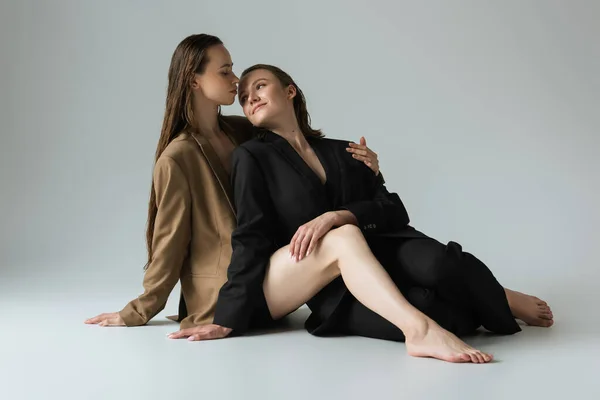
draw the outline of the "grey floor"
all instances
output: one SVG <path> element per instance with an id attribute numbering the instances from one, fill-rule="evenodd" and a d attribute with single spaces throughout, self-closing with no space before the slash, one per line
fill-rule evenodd
<path id="1" fill-rule="evenodd" d="M 454 365 L 430 359 L 418 359 L 407 356 L 403 344 L 354 337 L 336 338 L 315 338 L 301 328 L 309 310 L 303 308 L 292 315 L 289 328 L 282 332 L 197 343 L 169 340 L 165 336 L 179 327 L 163 317 L 175 311 L 176 301 L 171 301 L 166 309 L 149 326 L 137 328 L 103 328 L 83 325 L 83 320 L 100 312 L 116 310 L 130 298 L 133 284 L 114 284 L 102 276 L 76 275 L 61 278 L 46 276 L 28 277 L 24 269 L 15 269 L 0 284 L 0 308 L 2 312 L 0 335 L 0 398 L 5 399 L 363 399 L 451 399 L 587 398 L 600 399 L 600 348 L 598 344 L 600 336 L 595 285 L 579 281 L 576 288 L 567 283 L 550 287 L 531 281 L 523 285 L 550 302 L 556 317 L 556 325 L 550 329 L 524 327 L 524 331 L 512 337 L 497 337 L 481 334 L 467 340 L 472 344 L 494 354 L 497 361 L 488 365 Z"/>

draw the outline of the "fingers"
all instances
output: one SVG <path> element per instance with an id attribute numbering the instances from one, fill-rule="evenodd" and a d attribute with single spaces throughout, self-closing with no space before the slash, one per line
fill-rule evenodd
<path id="1" fill-rule="evenodd" d="M 366 163 L 367 162 L 372 162 L 372 159 L 370 157 L 366 156 L 358 156 L 360 155 L 353 154 L 352 157 L 358 160 Z"/>
<path id="2" fill-rule="evenodd" d="M 178 339 L 188 337 L 194 335 L 194 328 L 189 328 L 187 329 L 179 330 L 179 331 L 172 333 L 168 335 L 168 338 L 173 339 Z"/>
<path id="3" fill-rule="evenodd" d="M 366 140 L 364 137 L 364 136 L 360 138 L 360 144 L 364 146 L 366 146 L 367 145 Z"/>
<path id="4" fill-rule="evenodd" d="M 359 155 L 363 156 L 367 156 L 369 153 L 368 149 L 366 147 L 354 144 L 350 144 L 351 147 L 346 148 L 346 151 L 350 153 Z"/>
<path id="5" fill-rule="evenodd" d="M 314 237 L 316 236 L 313 236 L 311 240 L 307 250 L 306 257 L 310 256 L 310 255 L 313 251 L 318 241 L 319 240 Z"/>
<path id="6" fill-rule="evenodd" d="M 198 341 L 207 340 L 220 339 L 226 336 L 222 330 L 216 329 L 209 329 L 207 330 L 201 330 L 201 331 L 189 336 L 187 341 Z"/>
<path id="7" fill-rule="evenodd" d="M 304 225 L 300 227 L 299 227 L 295 234 L 294 235 L 290 243 L 290 258 L 294 260 L 297 260 L 300 247 L 302 239 L 305 233 L 306 226 Z"/>
<path id="8" fill-rule="evenodd" d="M 324 230 L 323 229 L 316 231 L 312 236 L 311 234 L 311 239 L 306 253 L 306 257 L 308 257 L 313 251 L 318 244 L 320 240 L 329 230 L 330 229 L 326 229 Z"/>
<path id="9" fill-rule="evenodd" d="M 314 235 L 314 233 L 308 233 L 308 234 L 304 236 L 303 240 L 302 240 L 298 256 L 298 261 L 302 260 L 307 254 L 307 251 L 310 244 Z"/>
<path id="10" fill-rule="evenodd" d="M 106 318 L 101 322 L 97 325 L 102 327 L 119 326 L 123 326 L 125 325 L 121 320 L 119 317 L 115 317 L 111 318 Z"/>
<path id="11" fill-rule="evenodd" d="M 293 258 L 295 261 L 299 261 L 301 253 L 300 251 L 301 251 L 302 244 L 306 235 L 306 233 L 302 232 L 299 236 L 295 242 L 294 250 L 294 254 Z"/>
<path id="12" fill-rule="evenodd" d="M 87 324 L 98 324 L 100 323 L 111 316 L 111 313 L 103 313 L 95 317 L 87 319 L 85 322 Z"/>
<path id="13" fill-rule="evenodd" d="M 204 332 L 195 334 L 188 337 L 188 341 L 198 341 L 215 339 L 219 338 L 219 337 L 215 331 L 210 331 L 208 332 Z"/>
<path id="14" fill-rule="evenodd" d="M 300 230 L 297 230 L 292 239 L 290 242 L 289 253 L 290 251 L 290 258 L 293 259 L 294 259 L 295 255 L 294 250 L 295 252 L 295 246 Z"/>
<path id="15" fill-rule="evenodd" d="M 349 146 L 346 150 L 350 153 L 352 153 L 352 157 L 357 160 L 362 162 L 377 173 L 379 172 L 378 158 L 377 154 L 364 145 L 360 145 L 353 143 L 349 143 L 350 148 Z"/>
<path id="16" fill-rule="evenodd" d="M 362 162 L 367 166 L 376 172 L 378 171 L 378 163 L 375 167 L 374 165 L 374 161 L 372 158 L 359 156 L 353 154 L 352 157 Z"/>

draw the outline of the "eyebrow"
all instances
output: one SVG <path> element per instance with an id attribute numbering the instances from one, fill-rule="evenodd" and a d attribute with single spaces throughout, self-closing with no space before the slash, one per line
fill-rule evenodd
<path id="1" fill-rule="evenodd" d="M 268 79 L 266 78 L 259 78 L 255 80 L 248 86 L 253 86 L 258 82 L 262 80 L 268 81 Z M 246 92 L 245 90 L 242 90 L 242 92 L 240 92 L 239 97 L 240 98 L 247 93 Z"/>
<path id="2" fill-rule="evenodd" d="M 227 67 L 232 67 L 233 65 L 233 63 L 229 64 L 231 63 L 225 63 L 227 64 L 223 64 L 220 68 Z"/>

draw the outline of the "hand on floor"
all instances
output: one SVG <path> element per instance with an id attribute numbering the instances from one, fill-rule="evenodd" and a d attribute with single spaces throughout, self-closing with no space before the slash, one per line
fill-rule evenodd
<path id="1" fill-rule="evenodd" d="M 188 340 L 193 341 L 208 340 L 224 338 L 232 332 L 231 328 L 222 327 L 222 326 L 214 324 L 207 325 L 199 326 L 192 328 L 184 329 L 177 332 L 172 333 L 167 336 L 171 339 L 188 338 Z"/>
<path id="2" fill-rule="evenodd" d="M 117 312 L 112 313 L 104 313 L 92 318 L 87 319 L 85 322 L 87 324 L 96 324 L 102 327 L 111 326 L 126 326 L 125 322 Z"/>

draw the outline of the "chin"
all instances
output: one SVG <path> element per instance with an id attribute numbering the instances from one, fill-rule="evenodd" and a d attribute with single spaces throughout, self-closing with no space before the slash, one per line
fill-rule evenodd
<path id="1" fill-rule="evenodd" d="M 230 99 L 226 99 L 226 100 L 221 102 L 221 105 L 228 106 L 232 105 L 235 101 L 235 96 L 234 96 Z"/>
<path id="2" fill-rule="evenodd" d="M 252 125 L 256 127 L 265 127 L 266 123 L 267 122 L 265 118 L 261 118 L 259 117 L 257 118 L 248 118 Z"/>

